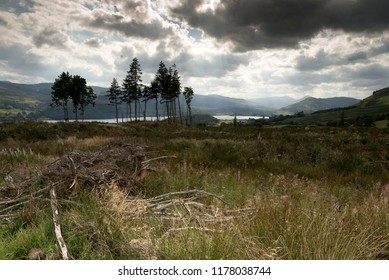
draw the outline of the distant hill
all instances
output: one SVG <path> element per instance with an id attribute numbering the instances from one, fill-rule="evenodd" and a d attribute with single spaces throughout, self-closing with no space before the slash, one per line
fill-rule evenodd
<path id="1" fill-rule="evenodd" d="M 331 109 L 338 108 L 342 108 L 352 106 L 358 103 L 360 100 L 354 98 L 344 97 L 322 98 L 307 97 L 301 101 L 291 105 L 282 108 L 278 110 L 278 114 L 282 114 L 287 115 L 294 114 L 302 111 L 306 114 L 312 113 L 316 111 Z"/>
<path id="2" fill-rule="evenodd" d="M 389 87 L 374 92 L 372 95 L 364 99 L 352 106 L 344 108 L 338 108 L 327 110 L 318 111 L 303 117 L 286 120 L 284 122 L 292 122 L 295 124 L 300 124 L 307 125 L 311 124 L 332 125 L 338 125 L 342 123 L 346 125 L 356 124 L 357 125 L 370 125 L 375 121 L 387 119 L 389 118 Z"/>
<path id="3" fill-rule="evenodd" d="M 194 95 L 192 102 L 192 108 L 193 112 L 204 114 L 227 114 L 250 115 L 255 115 L 268 114 L 274 110 L 268 107 L 259 105 L 248 100 L 235 98 L 226 97 L 218 95 Z"/>

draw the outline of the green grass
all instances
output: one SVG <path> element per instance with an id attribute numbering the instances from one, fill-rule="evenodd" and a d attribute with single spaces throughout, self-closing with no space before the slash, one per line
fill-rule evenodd
<path id="1" fill-rule="evenodd" d="M 59 192 L 59 209 L 63 234 L 71 259 L 387 259 L 389 255 L 389 136 L 387 128 L 336 128 L 312 127 L 308 130 L 299 128 L 201 127 L 170 126 L 163 123 L 146 123 L 113 125 L 93 123 L 89 124 L 72 124 L 21 123 L 17 124 L 0 124 L 0 143 L 4 152 L 0 155 L 0 184 L 4 184 L 4 179 L 9 169 L 27 174 L 73 150 L 96 151 L 102 146 L 117 143 L 139 144 L 145 147 L 148 158 L 169 157 L 150 162 L 153 171 L 134 186 L 130 194 L 114 184 L 101 186 L 101 190 L 84 189 L 76 196 L 70 198 Z M 44 197 L 30 202 L 10 221 L 0 223 L 0 259 L 25 259 L 34 247 L 42 250 L 46 259 L 60 259 L 61 255 L 56 243 L 49 201 Z M 201 200 L 202 204 L 221 210 L 254 209 L 252 214 L 229 220 L 207 223 L 201 220 L 162 220 L 145 210 L 145 199 L 168 193 L 195 189 L 203 190 L 221 197 L 223 201 L 211 197 Z M 35 187 L 39 188 L 43 182 L 36 181 Z"/>

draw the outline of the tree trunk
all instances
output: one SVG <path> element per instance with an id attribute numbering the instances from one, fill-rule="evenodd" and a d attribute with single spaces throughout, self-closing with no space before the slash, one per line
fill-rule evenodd
<path id="1" fill-rule="evenodd" d="M 78 121 L 78 111 L 77 106 L 74 106 L 75 120 L 77 123 Z"/>
<path id="2" fill-rule="evenodd" d="M 117 96 L 115 96 L 115 109 L 116 121 L 118 124 L 118 103 Z"/>
<path id="3" fill-rule="evenodd" d="M 135 104 L 134 109 L 135 113 L 134 111 L 135 114 L 135 123 L 138 119 L 137 118 L 137 101 L 135 100 L 134 106 Z"/>
<path id="4" fill-rule="evenodd" d="M 145 101 L 144 114 L 144 122 L 146 122 L 146 118 L 147 108 L 147 101 Z"/>
<path id="5" fill-rule="evenodd" d="M 156 98 L 156 113 L 157 121 L 159 121 L 158 105 L 158 98 Z"/>
<path id="6" fill-rule="evenodd" d="M 132 109 L 131 102 L 128 103 L 129 109 L 129 116 L 131 123 L 132 121 Z"/>
<path id="7" fill-rule="evenodd" d="M 171 123 L 170 114 L 169 107 L 169 103 L 167 99 L 165 103 L 166 103 L 166 113 L 168 120 L 169 125 Z"/>
<path id="8" fill-rule="evenodd" d="M 67 104 L 66 101 L 63 105 L 64 113 L 64 118 L 65 122 L 68 122 L 69 120 L 68 111 Z"/>
<path id="9" fill-rule="evenodd" d="M 179 114 L 180 120 L 180 124 L 183 124 L 182 115 L 180 103 L 179 94 L 177 98 L 178 98 L 178 104 Z"/>

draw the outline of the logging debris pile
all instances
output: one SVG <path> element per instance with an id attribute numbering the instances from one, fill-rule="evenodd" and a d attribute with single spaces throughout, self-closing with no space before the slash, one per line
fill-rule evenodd
<path id="1" fill-rule="evenodd" d="M 142 147 L 135 145 L 127 145 L 110 145 L 102 148 L 96 152 L 88 152 L 74 151 L 47 166 L 42 172 L 42 178 L 45 184 L 60 184 L 66 187 L 70 190 L 77 191 L 78 186 L 82 186 L 88 188 L 95 188 L 102 185 L 113 182 L 120 187 L 127 189 L 131 189 L 136 182 L 143 177 L 145 172 L 149 171 L 148 161 L 145 161 L 146 156 Z"/>
<path id="2" fill-rule="evenodd" d="M 7 220 L 16 215 L 15 211 L 21 208 L 30 202 L 35 199 L 47 198 L 50 188 L 55 187 L 56 191 L 61 194 L 61 199 L 67 199 L 76 196 L 80 188 L 94 189 L 112 182 L 116 185 L 130 192 L 137 181 L 143 178 L 148 170 L 150 170 L 149 164 L 150 160 L 146 160 L 145 152 L 142 147 L 136 145 L 120 144 L 114 144 L 103 147 L 95 152 L 73 151 L 51 163 L 40 168 L 29 175 L 21 174 L 12 171 L 7 174 L 4 179 L 4 183 L 0 186 L 0 219 Z"/>

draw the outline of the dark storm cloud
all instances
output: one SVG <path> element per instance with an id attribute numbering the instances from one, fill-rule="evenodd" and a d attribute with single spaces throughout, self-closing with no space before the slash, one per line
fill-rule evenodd
<path id="1" fill-rule="evenodd" d="M 100 13 L 94 13 L 92 18 L 85 21 L 85 24 L 88 26 L 96 29 L 100 29 L 112 32 L 118 32 L 128 37 L 135 37 L 155 40 L 156 39 L 164 38 L 169 35 L 173 34 L 173 31 L 169 28 L 164 28 L 159 21 L 144 22 L 140 22 L 132 19 L 128 20 L 124 16 L 113 14 L 98 12 Z"/>
<path id="2" fill-rule="evenodd" d="M 171 10 L 172 16 L 176 17 L 194 27 L 204 30 L 206 34 L 221 41 L 229 41 L 234 43 L 236 49 L 241 51 L 264 48 L 271 48 L 294 47 L 302 40 L 311 38 L 324 29 L 343 30 L 347 32 L 361 32 L 372 33 L 381 32 L 389 29 L 389 17 L 387 13 L 389 9 L 389 1 L 375 0 L 254 0 L 250 1 L 240 0 L 222 0 L 215 10 L 198 11 L 200 7 L 206 0 L 184 0 L 180 6 Z"/>

